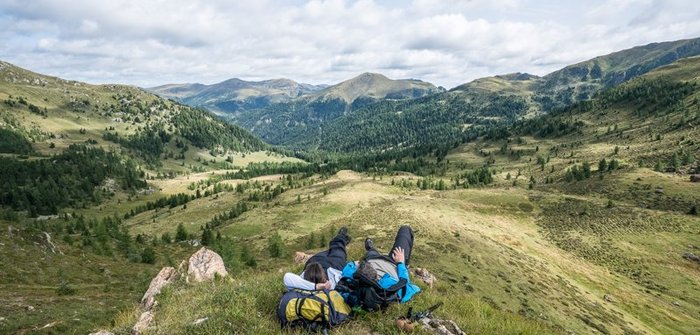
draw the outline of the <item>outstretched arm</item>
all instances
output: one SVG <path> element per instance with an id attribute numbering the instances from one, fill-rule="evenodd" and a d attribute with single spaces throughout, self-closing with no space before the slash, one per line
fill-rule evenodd
<path id="1" fill-rule="evenodd" d="M 401 278 L 405 279 L 410 282 L 409 278 L 409 274 L 404 262 L 405 262 L 405 254 L 403 249 L 404 248 L 398 247 L 393 251 L 392 256 L 394 260 L 398 265 L 397 266 L 397 270 L 399 278 Z"/>

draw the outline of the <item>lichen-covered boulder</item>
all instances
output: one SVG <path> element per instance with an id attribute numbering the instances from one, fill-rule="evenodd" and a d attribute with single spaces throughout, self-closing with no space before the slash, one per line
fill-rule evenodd
<path id="1" fill-rule="evenodd" d="M 223 260 L 220 255 L 210 250 L 203 247 L 189 258 L 188 274 L 187 279 L 197 282 L 209 281 L 214 279 L 217 273 L 219 277 L 224 277 L 228 275 Z"/>

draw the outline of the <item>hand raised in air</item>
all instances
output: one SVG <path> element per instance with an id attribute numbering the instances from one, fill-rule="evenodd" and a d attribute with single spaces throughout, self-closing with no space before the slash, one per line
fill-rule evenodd
<path id="1" fill-rule="evenodd" d="M 396 247 L 392 253 L 392 256 L 395 262 L 400 263 L 404 263 L 405 261 L 405 256 L 404 249 L 400 247 Z"/>

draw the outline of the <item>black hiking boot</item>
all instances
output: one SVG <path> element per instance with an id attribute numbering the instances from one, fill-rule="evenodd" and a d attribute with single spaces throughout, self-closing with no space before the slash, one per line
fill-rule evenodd
<path id="1" fill-rule="evenodd" d="M 348 244 L 350 243 L 352 239 L 350 235 L 348 233 L 348 228 L 346 227 L 341 227 L 338 233 L 339 236 L 343 236 L 346 240 Z"/>
<path id="2" fill-rule="evenodd" d="M 374 245 L 372 240 L 369 238 L 367 238 L 364 243 L 365 249 L 367 251 L 373 250 L 374 249 Z"/>

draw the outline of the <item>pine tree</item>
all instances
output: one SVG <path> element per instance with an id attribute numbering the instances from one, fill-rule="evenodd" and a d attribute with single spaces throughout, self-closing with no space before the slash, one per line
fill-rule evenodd
<path id="1" fill-rule="evenodd" d="M 588 162 L 584 162 L 582 166 L 583 179 L 586 179 L 590 177 L 591 175 L 591 168 L 589 163 Z"/>
<path id="2" fill-rule="evenodd" d="M 283 242 L 281 237 L 278 232 L 276 232 L 268 238 L 268 250 L 270 254 L 270 256 L 274 258 L 278 258 L 282 256 L 283 252 Z"/>
<path id="3" fill-rule="evenodd" d="M 241 259 L 244 263 L 247 266 L 251 267 L 255 267 L 257 266 L 257 262 L 255 258 L 252 254 L 247 244 L 243 244 L 241 252 Z"/>
<path id="4" fill-rule="evenodd" d="M 598 169 L 598 173 L 602 173 L 601 174 L 607 170 L 608 166 L 607 162 L 605 158 L 604 158 L 599 162 Z"/>
<path id="5" fill-rule="evenodd" d="M 175 241 L 178 242 L 184 241 L 188 239 L 188 235 L 183 224 L 181 223 L 179 224 L 178 224 L 175 237 Z"/>
<path id="6" fill-rule="evenodd" d="M 314 232 L 312 232 L 308 237 L 306 245 L 305 244 L 306 249 L 313 249 L 316 245 L 316 240 Z"/>
<path id="7" fill-rule="evenodd" d="M 141 252 L 141 262 L 149 264 L 155 264 L 156 259 L 156 255 L 155 251 L 152 247 L 148 246 Z"/>
<path id="8" fill-rule="evenodd" d="M 327 243 L 326 237 L 324 233 L 322 231 L 319 240 L 319 247 L 326 247 Z"/>
<path id="9" fill-rule="evenodd" d="M 444 180 L 440 179 L 438 182 L 438 184 L 437 189 L 440 190 L 445 190 L 445 185 Z"/>
<path id="10" fill-rule="evenodd" d="M 209 228 L 205 228 L 202 233 L 201 238 L 201 244 L 205 246 L 207 246 L 211 245 L 214 240 L 214 236 L 212 232 Z"/>

